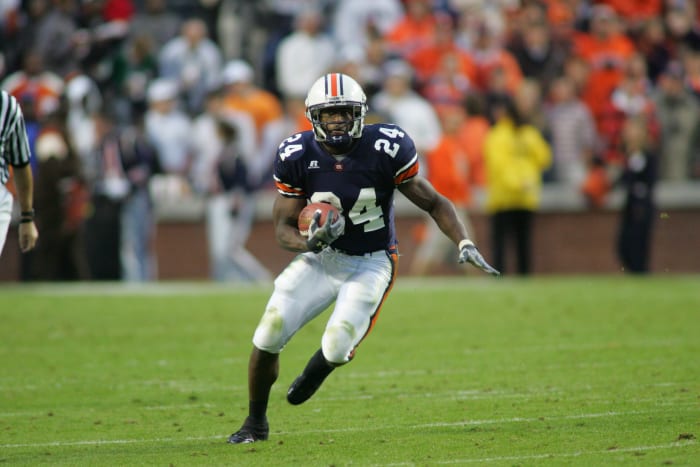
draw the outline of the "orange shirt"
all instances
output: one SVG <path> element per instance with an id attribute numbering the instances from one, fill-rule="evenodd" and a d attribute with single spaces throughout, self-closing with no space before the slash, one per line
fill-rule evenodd
<path id="1" fill-rule="evenodd" d="M 480 57 L 475 59 L 476 74 L 475 83 L 480 89 L 484 90 L 488 89 L 488 85 L 492 78 L 493 71 L 500 68 L 505 73 L 506 87 L 509 93 L 514 94 L 518 88 L 523 78 L 522 72 L 517 61 L 510 52 L 502 49 L 493 53 L 486 54 Z"/>
<path id="2" fill-rule="evenodd" d="M 407 56 L 414 51 L 431 43 L 433 39 L 436 26 L 436 18 L 431 15 L 419 20 L 407 16 L 398 22 L 394 27 L 385 37 L 389 48 L 403 56 Z"/>
<path id="3" fill-rule="evenodd" d="M 252 117 L 259 134 L 267 123 L 282 118 L 283 112 L 280 102 L 275 95 L 264 90 L 256 89 L 251 92 L 243 95 L 228 95 L 224 97 L 223 104 L 225 108 L 239 111 L 249 113 Z"/>
<path id="4" fill-rule="evenodd" d="M 600 40 L 588 34 L 583 33 L 574 36 L 574 42 L 575 53 L 587 61 L 592 68 L 582 98 L 589 107 L 597 120 L 603 111 L 603 107 L 608 100 L 611 92 L 618 84 L 622 78 L 624 63 L 635 51 L 634 45 L 630 39 L 623 35 L 617 35 L 605 41 Z"/>
<path id="5" fill-rule="evenodd" d="M 476 68 L 470 55 L 460 49 L 455 44 L 451 44 L 447 46 L 432 45 L 421 47 L 407 57 L 414 68 L 420 81 L 427 81 L 440 70 L 444 59 L 449 58 L 455 60 L 455 71 L 461 75 L 466 77 L 473 82 L 476 76 Z"/>
<path id="6" fill-rule="evenodd" d="M 471 193 L 469 180 L 470 164 L 461 139 L 457 136 L 443 135 L 436 147 L 428 153 L 426 158 L 427 178 L 435 188 L 439 192 L 458 206 L 466 206 L 471 200 Z"/>
<path id="7" fill-rule="evenodd" d="M 460 129 L 459 134 L 462 146 L 466 152 L 470 167 L 470 184 L 478 186 L 484 186 L 486 182 L 486 173 L 484 165 L 484 148 L 486 137 L 490 127 L 490 124 L 487 118 L 482 116 L 467 117 Z"/>

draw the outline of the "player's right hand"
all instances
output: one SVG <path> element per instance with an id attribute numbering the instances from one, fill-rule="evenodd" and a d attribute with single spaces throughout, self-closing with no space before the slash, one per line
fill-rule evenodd
<path id="1" fill-rule="evenodd" d="M 319 226 L 319 222 L 321 215 L 321 211 L 317 209 L 309 225 L 307 245 L 310 251 L 317 253 L 324 249 L 344 233 L 345 221 L 343 215 L 338 215 L 338 218 L 331 222 L 329 218 L 323 226 Z"/>

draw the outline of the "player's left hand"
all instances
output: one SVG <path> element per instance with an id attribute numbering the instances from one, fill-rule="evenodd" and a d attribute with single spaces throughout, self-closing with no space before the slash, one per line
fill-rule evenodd
<path id="1" fill-rule="evenodd" d="M 345 221 L 343 215 L 338 215 L 338 218 L 333 221 L 328 218 L 323 225 L 319 227 L 319 223 L 321 215 L 321 211 L 317 209 L 309 225 L 309 234 L 307 242 L 307 247 L 316 254 L 329 245 L 344 233 Z"/>
<path id="2" fill-rule="evenodd" d="M 500 272 L 487 263 L 474 244 L 470 241 L 461 241 L 460 246 L 459 263 L 469 263 L 485 272 L 494 276 L 500 276 Z"/>

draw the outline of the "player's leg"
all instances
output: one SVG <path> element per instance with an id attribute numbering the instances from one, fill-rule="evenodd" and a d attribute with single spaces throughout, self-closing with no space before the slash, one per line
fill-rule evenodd
<path id="1" fill-rule="evenodd" d="M 397 254 L 368 258 L 359 257 L 347 259 L 358 263 L 353 269 L 358 272 L 352 274 L 342 282 L 334 310 L 327 324 L 322 340 L 321 348 L 312 356 L 304 370 L 292 383 L 287 394 L 287 399 L 291 404 L 298 405 L 309 399 L 319 388 L 327 376 L 337 367 L 349 362 L 361 340 L 367 335 L 376 321 L 381 306 L 393 284 L 397 263 Z"/>
<path id="2" fill-rule="evenodd" d="M 229 437 L 229 442 L 235 444 L 248 443 L 267 439 L 269 430 L 266 413 L 271 389 L 278 376 L 279 366 L 279 354 L 291 337 L 302 327 L 326 308 L 334 300 L 336 293 L 335 287 L 324 273 L 320 259 L 316 255 L 309 253 L 297 257 L 275 280 L 275 287 L 253 338 L 254 347 L 250 357 L 248 372 L 249 414 L 241 428 Z"/>
<path id="3" fill-rule="evenodd" d="M 268 439 L 269 427 L 266 414 L 270 391 L 279 374 L 279 354 L 266 352 L 254 347 L 251 353 L 249 361 L 248 372 L 249 413 L 240 429 L 229 437 L 229 443 L 236 444 L 249 443 Z"/>

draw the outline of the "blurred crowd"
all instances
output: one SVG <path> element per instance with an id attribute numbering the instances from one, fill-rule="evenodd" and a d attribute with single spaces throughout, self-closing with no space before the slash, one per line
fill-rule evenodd
<path id="1" fill-rule="evenodd" d="M 659 180 L 684 181 L 700 179 L 700 12 L 693 0 L 23 0 L 0 0 L 0 86 L 17 97 L 24 110 L 34 159 L 37 223 L 42 237 L 36 251 L 23 259 L 24 280 L 93 279 L 142 281 L 156 279 L 154 197 L 176 201 L 196 196 L 206 200 L 206 221 L 212 279 L 220 280 L 266 280 L 270 273 L 244 248 L 255 216 L 252 200 L 263 190 L 271 190 L 272 163 L 278 144 L 288 135 L 311 127 L 304 115 L 304 99 L 309 86 L 326 71 L 341 71 L 355 78 L 367 92 L 370 113 L 366 121 L 393 121 L 414 138 L 428 178 L 463 210 L 473 207 L 474 188 L 500 190 L 498 164 L 488 153 L 534 145 L 527 183 L 561 183 L 582 196 L 592 208 L 603 206 L 609 189 L 621 182 L 634 198 Z M 501 191 L 489 198 L 487 210 L 537 209 L 537 191 L 520 200 Z M 498 120 L 507 113 L 519 125 L 527 125 L 527 133 L 506 132 Z M 425 273 L 427 264 L 415 264 L 414 273 Z M 527 272 L 529 260 L 525 254 L 519 266 Z"/>

